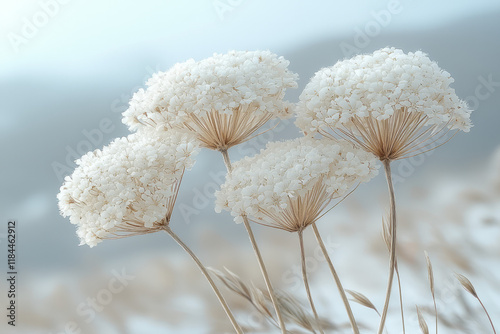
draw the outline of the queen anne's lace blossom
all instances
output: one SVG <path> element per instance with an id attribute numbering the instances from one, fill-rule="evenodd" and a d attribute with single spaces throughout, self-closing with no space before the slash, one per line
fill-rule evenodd
<path id="1" fill-rule="evenodd" d="M 154 232 L 164 224 L 168 224 L 173 204 L 173 200 L 184 171 L 191 168 L 194 163 L 193 158 L 198 151 L 197 145 L 189 135 L 173 132 L 152 134 L 146 131 L 141 132 L 117 139 L 101 150 L 97 150 L 88 153 L 76 161 L 77 167 L 71 176 L 67 176 L 58 196 L 60 212 L 64 217 L 69 216 L 71 223 L 78 225 L 77 233 L 82 243 L 92 247 L 104 239 L 120 236 Z"/>
<path id="2" fill-rule="evenodd" d="M 169 71 L 156 73 L 147 83 L 147 90 L 141 89 L 131 99 L 129 108 L 123 113 L 123 121 L 133 131 L 144 125 L 159 128 L 187 128 L 199 136 L 204 136 L 205 146 L 218 149 L 218 146 L 231 146 L 246 139 L 247 134 L 241 138 L 241 132 L 247 131 L 248 127 L 259 127 L 272 117 L 287 117 L 291 115 L 291 104 L 283 100 L 286 89 L 297 87 L 297 75 L 288 70 L 289 61 L 268 51 L 232 51 L 226 54 L 215 54 L 209 58 L 196 62 L 192 59 L 175 65 Z M 216 113 L 218 118 L 222 115 L 232 115 L 237 112 L 237 125 L 231 124 L 224 134 L 214 134 L 215 130 L 204 133 L 199 128 L 208 129 L 220 120 L 207 121 L 207 117 Z M 223 131 L 221 124 L 216 131 Z M 211 140 L 218 142 L 212 145 Z M 245 112 L 252 114 L 244 116 Z M 204 125 L 199 126 L 198 121 Z"/>
<path id="3" fill-rule="evenodd" d="M 368 55 L 359 55 L 349 59 L 337 62 L 334 66 L 319 70 L 305 88 L 301 95 L 297 110 L 297 126 L 307 133 L 316 132 L 330 128 L 353 127 L 351 121 L 354 116 L 361 118 L 372 117 L 380 121 L 389 118 L 396 112 L 403 109 L 410 113 L 420 113 L 427 116 L 426 125 L 441 125 L 468 132 L 471 126 L 470 111 L 465 102 L 459 99 L 450 85 L 454 80 L 448 72 L 442 70 L 421 51 L 406 54 L 401 50 L 393 48 L 385 48 Z"/>
<path id="4" fill-rule="evenodd" d="M 277 217 L 283 217 L 282 213 L 288 208 L 295 199 L 301 198 L 303 207 L 309 206 L 306 198 L 312 191 L 320 189 L 323 193 L 318 196 L 328 200 L 342 196 L 358 182 L 366 182 L 378 173 L 378 166 L 373 155 L 362 150 L 354 148 L 352 144 L 343 141 L 333 142 L 327 138 L 319 140 L 307 137 L 287 141 L 270 143 L 258 155 L 246 158 L 234 163 L 232 173 L 228 175 L 226 181 L 216 193 L 216 211 L 226 210 L 231 212 L 237 223 L 242 221 L 241 215 L 246 215 L 270 225 L 283 228 L 283 222 Z M 293 221 L 290 225 L 296 225 L 297 230 L 314 221 Z M 295 227 L 288 226 L 287 230 L 293 230 Z M 321 206 L 328 203 L 317 203 Z M 306 215 L 312 214 L 308 211 Z"/>

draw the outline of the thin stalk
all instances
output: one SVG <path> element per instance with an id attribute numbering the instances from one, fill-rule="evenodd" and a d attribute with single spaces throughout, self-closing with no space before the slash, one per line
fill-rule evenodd
<path id="1" fill-rule="evenodd" d="M 315 222 L 314 224 L 313 222 L 312 227 L 318 243 L 328 264 L 335 281 L 349 318 L 353 332 L 354 334 L 359 334 L 359 329 L 355 319 L 348 299 L 345 293 L 345 291 L 342 285 L 339 277 L 334 267 L 320 234 Z"/>
<path id="2" fill-rule="evenodd" d="M 397 261 L 396 260 L 395 269 L 396 273 L 398 282 L 399 298 L 400 300 L 401 318 L 402 322 L 403 334 L 405 334 L 405 328 L 404 315 L 403 300 L 401 284 L 400 275 L 399 273 Z M 437 334 L 437 322 L 436 324 L 436 334 Z"/>
<path id="3" fill-rule="evenodd" d="M 220 151 L 223 157 L 225 165 L 229 174 L 230 173 L 232 172 L 232 167 L 231 163 L 227 150 L 222 150 Z"/>
<path id="4" fill-rule="evenodd" d="M 438 318 L 437 307 L 435 297 L 433 297 L 434 308 L 435 312 L 435 322 L 436 330 L 436 334 L 438 334 Z"/>
<path id="5" fill-rule="evenodd" d="M 313 314 L 315 318 L 317 327 L 321 334 L 325 334 L 321 326 L 319 319 L 313 300 L 310 290 L 309 283 L 308 283 L 306 263 L 305 258 L 305 254 L 303 238 L 303 231 L 298 231 L 299 241 L 300 244 L 301 258 L 302 274 L 305 287 L 307 295 Z"/>
<path id="6" fill-rule="evenodd" d="M 491 325 L 494 333 L 496 334 L 496 331 L 491 318 L 489 314 L 481 300 L 477 297 L 476 297 L 481 305 L 486 314 Z"/>
<path id="7" fill-rule="evenodd" d="M 187 245 L 173 232 L 169 226 L 164 227 L 165 232 L 169 234 L 192 258 L 208 281 L 217 297 L 227 315 L 231 322 L 237 334 L 244 334 L 241 328 L 234 317 L 227 303 L 206 269 L 199 259 Z"/>
<path id="8" fill-rule="evenodd" d="M 254 235 L 247 217 L 243 215 L 243 221 L 251 242 L 253 248 L 259 264 L 260 269 L 264 278 L 266 285 L 268 291 L 273 305 L 275 309 L 280 327 L 283 334 L 286 334 L 286 329 L 285 325 L 280 309 L 279 310 L 277 299 L 269 277 L 267 270 L 256 241 Z"/>
<path id="9" fill-rule="evenodd" d="M 287 334 L 285 323 L 283 317 L 279 308 L 277 299 L 269 277 L 266 267 L 257 244 L 256 240 L 249 222 L 247 216 L 243 214 L 242 218 L 247 232 L 256 256 L 259 264 L 260 269 L 264 279 L 268 292 L 276 313 L 278 321 L 282 334 Z M 221 150 L 224 160 L 228 173 L 232 173 L 232 166 L 228 154 L 227 150 Z"/>
<path id="10" fill-rule="evenodd" d="M 394 190 L 391 173 L 390 163 L 391 161 L 386 159 L 382 161 L 384 167 L 389 191 L 390 199 L 390 216 L 391 222 L 390 226 L 391 230 L 390 265 L 388 282 L 386 294 L 386 298 L 378 331 L 378 334 L 382 334 L 386 319 L 389 305 L 392 287 L 395 268 L 396 258 L 396 208 Z"/>

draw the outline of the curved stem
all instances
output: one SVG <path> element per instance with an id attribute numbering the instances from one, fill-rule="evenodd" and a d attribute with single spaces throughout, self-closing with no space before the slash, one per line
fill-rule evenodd
<path id="1" fill-rule="evenodd" d="M 323 330 L 321 326 L 317 312 L 312 298 L 308 281 L 307 274 L 304 245 L 303 238 L 303 231 L 298 231 L 299 241 L 300 245 L 301 259 L 302 274 L 305 287 L 308 299 L 314 316 L 316 321 L 316 324 L 320 333 L 324 334 Z"/>
<path id="2" fill-rule="evenodd" d="M 391 160 L 383 160 L 382 162 L 384 166 L 390 197 L 390 216 L 391 224 L 390 222 L 391 236 L 390 263 L 389 275 L 385 302 L 378 331 L 378 334 L 382 334 L 388 310 L 390 299 L 392 287 L 395 268 L 396 258 L 396 210 L 394 189 L 392 181 L 391 171 L 390 164 Z"/>
<path id="3" fill-rule="evenodd" d="M 359 329 L 356 321 L 353 314 L 352 310 L 344 289 L 342 285 L 339 277 L 334 267 L 320 234 L 318 229 L 316 223 L 313 223 L 312 226 L 314 232 L 318 243 L 328 264 L 335 281 L 349 318 L 353 332 L 354 334 L 359 334 Z"/>
<path id="4" fill-rule="evenodd" d="M 279 308 L 276 296 L 269 277 L 267 270 L 256 241 L 254 235 L 247 217 L 243 214 L 242 218 L 256 256 L 259 264 L 260 269 L 264 279 L 270 298 L 275 310 L 280 328 L 283 334 L 287 334 L 285 323 L 283 317 Z M 232 171 L 232 167 L 229 156 L 227 150 L 220 150 L 229 175 Z"/>
<path id="5" fill-rule="evenodd" d="M 496 334 L 496 331 L 491 318 L 489 314 L 481 300 L 477 297 L 475 298 L 477 298 L 479 302 L 486 314 L 490 323 L 494 333 Z"/>
<path id="6" fill-rule="evenodd" d="M 223 308 L 231 322 L 237 334 L 244 334 L 241 328 L 234 317 L 227 303 L 214 282 L 205 267 L 198 258 L 186 244 L 173 232 L 169 226 L 165 226 L 164 229 L 192 258 L 208 281 L 216 295 Z"/>

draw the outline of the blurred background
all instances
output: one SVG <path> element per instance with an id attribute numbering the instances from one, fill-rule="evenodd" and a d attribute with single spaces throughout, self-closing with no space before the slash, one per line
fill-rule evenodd
<path id="1" fill-rule="evenodd" d="M 114 0 L 92 1 L 66 0 L 0 1 L 0 170 L 0 248 L 2 275 L 0 282 L 1 310 L 7 305 L 6 258 L 7 219 L 17 219 L 18 288 L 16 328 L 9 326 L 2 312 L 1 333 L 184 333 L 231 333 L 231 327 L 203 278 L 182 250 L 165 233 L 104 242 L 94 249 L 79 245 L 74 226 L 59 215 L 56 198 L 64 176 L 72 173 L 75 160 L 88 151 L 96 149 L 129 132 L 120 119 L 132 95 L 154 73 L 191 58 L 198 60 L 231 50 L 269 50 L 290 60 L 290 68 L 300 75 L 299 88 L 286 94 L 293 103 L 315 71 L 358 53 L 367 53 L 390 45 L 408 51 L 422 50 L 454 77 L 456 93 L 474 109 L 472 132 L 457 134 L 449 143 L 427 154 L 394 165 L 394 171 L 400 219 L 400 266 L 408 333 L 419 332 L 414 304 L 421 306 L 429 326 L 433 329 L 433 312 L 423 251 L 427 250 L 434 266 L 441 333 L 488 333 L 492 331 L 479 304 L 452 278 L 455 271 L 469 276 L 494 321 L 500 326 L 500 159 L 498 149 L 500 142 L 500 2 L 494 0 L 456 1 L 405 0 L 332 2 L 220 0 L 123 2 Z M 388 206 L 385 178 L 381 175 L 364 185 L 318 224 L 346 288 L 361 292 L 382 310 L 388 270 L 388 253 L 381 236 L 381 219 Z M 224 164 L 216 152 L 202 151 L 193 170 L 184 179 L 171 226 L 195 250 L 206 264 L 221 270 L 225 266 L 246 281 L 264 287 L 243 227 L 233 223 L 230 215 L 213 212 L 213 193 L 224 179 Z M 255 227 L 256 233 L 275 285 L 303 301 L 305 297 L 297 269 L 300 262 L 296 235 Z M 323 258 L 319 256 L 313 239 L 307 239 L 313 296 L 317 298 L 319 313 L 339 326 L 334 332 L 348 332 L 347 319 Z M 233 160 L 256 153 L 267 141 L 297 137 L 299 133 L 291 120 L 229 152 Z M 246 301 L 227 290 L 223 290 L 241 322 L 264 333 L 273 332 Z M 376 312 L 354 304 L 353 309 L 367 333 L 373 333 L 379 321 Z M 397 291 L 394 290 L 387 326 L 390 333 L 401 333 Z M 109 285 L 118 274 L 124 286 L 116 293 L 109 293 Z"/>

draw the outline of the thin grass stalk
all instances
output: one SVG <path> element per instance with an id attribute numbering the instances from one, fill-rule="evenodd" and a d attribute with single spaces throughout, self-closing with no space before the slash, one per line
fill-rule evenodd
<path id="1" fill-rule="evenodd" d="M 195 262 L 201 271 L 208 281 L 217 297 L 223 308 L 231 322 L 237 334 L 244 334 L 241 328 L 237 322 L 228 305 L 224 298 L 211 277 L 206 268 L 199 259 L 189 247 L 173 232 L 169 226 L 164 227 L 165 232 L 169 234 L 191 257 Z"/>
<path id="2" fill-rule="evenodd" d="M 434 310 L 435 314 L 435 330 L 436 334 L 438 334 L 438 316 L 436 300 L 435 296 L 434 279 L 432 264 L 429 257 L 427 252 L 425 251 L 424 250 L 424 255 L 425 255 L 428 272 L 428 276 L 431 294 L 433 299 Z"/>
<path id="3" fill-rule="evenodd" d="M 384 166 L 389 191 L 390 199 L 390 217 L 391 221 L 390 225 L 391 229 L 391 236 L 390 259 L 390 265 L 388 282 L 386 294 L 386 298 L 378 331 L 378 334 L 382 334 L 386 319 L 389 305 L 393 281 L 395 268 L 396 258 L 396 209 L 394 189 L 393 185 L 390 165 L 391 161 L 389 160 L 383 160 L 382 162 Z"/>
<path id="4" fill-rule="evenodd" d="M 325 334 L 321 326 L 317 312 L 314 303 L 310 290 L 310 287 L 308 281 L 306 263 L 305 258 L 305 254 L 303 236 L 303 231 L 298 231 L 299 243 L 300 244 L 301 260 L 302 273 L 304 284 L 309 302 L 311 307 L 311 309 L 315 318 L 317 327 L 321 334 Z"/>
<path id="5" fill-rule="evenodd" d="M 283 334 L 286 334 L 286 328 L 281 312 L 279 308 L 277 299 L 269 277 L 267 270 L 259 249 L 252 230 L 249 222 L 247 217 L 243 215 L 243 221 L 251 242 L 253 248 L 259 264 L 260 269 L 265 281 L 267 289 L 269 293 L 271 300 L 276 312 L 280 328 Z"/>
<path id="6" fill-rule="evenodd" d="M 487 310 L 482 302 L 478 296 L 477 299 L 482 307 L 487 316 L 493 330 L 494 334 L 496 334 L 496 331 L 494 325 L 490 316 Z"/>
<path id="7" fill-rule="evenodd" d="M 456 273 L 455 275 L 456 277 L 459 281 L 463 288 L 475 298 L 476 298 L 481 305 L 488 318 L 494 333 L 496 334 L 496 331 L 490 316 L 487 310 L 482 302 L 479 297 L 473 285 L 468 278 L 463 275 Z"/>
<path id="8" fill-rule="evenodd" d="M 401 282 L 397 259 L 396 258 L 395 269 L 396 275 L 397 277 L 399 294 L 400 306 L 400 310 L 401 318 L 402 322 L 403 334 L 405 333 L 404 310 L 403 303 L 403 298 L 402 293 Z M 390 228 L 384 218 L 383 220 L 383 238 L 386 244 L 389 251 L 390 253 L 391 243 L 390 232 Z M 391 221 L 391 219 L 389 216 L 389 221 Z"/>
<path id="9" fill-rule="evenodd" d="M 270 298 L 275 310 L 280 328 L 283 334 L 287 334 L 285 323 L 281 312 L 279 308 L 277 299 L 273 288 L 264 262 L 259 249 L 254 235 L 248 219 L 246 215 L 243 215 L 242 218 L 253 248 L 259 264 L 260 269 L 264 279 Z M 223 157 L 228 173 L 232 173 L 232 167 L 229 156 L 227 150 L 220 150 Z"/>
<path id="10" fill-rule="evenodd" d="M 351 324 L 352 329 L 354 334 L 359 334 L 359 329 L 355 319 L 348 299 L 339 277 L 334 267 L 320 234 L 315 222 L 314 224 L 313 222 L 312 227 L 318 243 L 328 264 L 335 281 L 346 310 Z"/>
<path id="11" fill-rule="evenodd" d="M 436 301 L 434 296 L 433 295 L 433 300 L 435 316 L 435 333 L 438 334 L 438 319 L 437 306 Z"/>
<path id="12" fill-rule="evenodd" d="M 403 300 L 401 284 L 400 276 L 398 266 L 396 261 L 395 267 L 396 275 L 397 277 L 400 303 L 401 317 L 402 322 L 403 334 L 405 334 L 405 326 L 404 315 Z"/>

